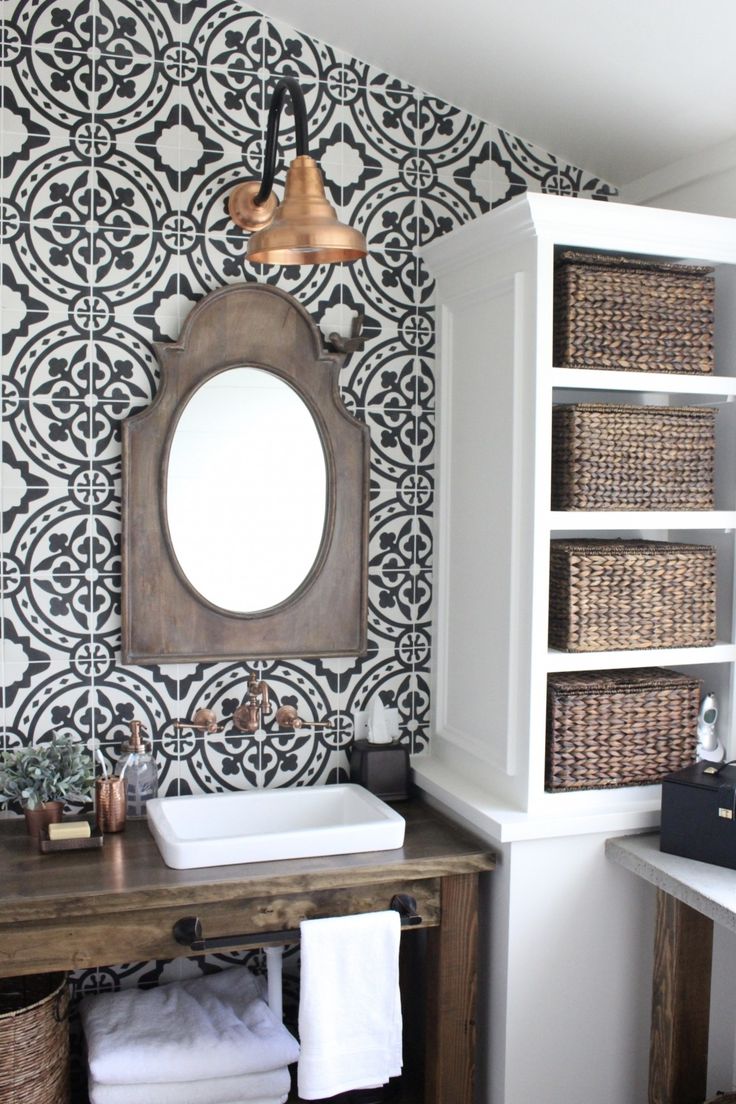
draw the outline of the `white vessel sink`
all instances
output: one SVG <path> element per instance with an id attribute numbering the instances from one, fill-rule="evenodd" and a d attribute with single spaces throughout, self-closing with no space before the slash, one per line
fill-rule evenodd
<path id="1" fill-rule="evenodd" d="M 353 784 L 327 785 L 152 799 L 147 804 L 148 825 L 166 865 L 178 869 L 394 849 L 403 846 L 405 819 L 363 787 Z"/>

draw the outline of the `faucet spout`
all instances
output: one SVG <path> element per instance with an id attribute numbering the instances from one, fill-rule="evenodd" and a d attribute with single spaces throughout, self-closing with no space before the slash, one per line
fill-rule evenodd
<path id="1" fill-rule="evenodd" d="M 259 681 L 253 671 L 249 676 L 246 695 L 244 701 L 235 711 L 233 715 L 233 724 L 241 732 L 255 733 L 261 727 L 263 718 L 269 715 L 273 708 L 270 698 L 268 685 L 264 680 Z"/>

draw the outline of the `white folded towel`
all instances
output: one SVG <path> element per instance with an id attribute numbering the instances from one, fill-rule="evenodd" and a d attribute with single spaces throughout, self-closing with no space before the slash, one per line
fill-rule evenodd
<path id="1" fill-rule="evenodd" d="M 228 1077 L 277 1069 L 296 1061 L 300 1047 L 260 997 L 265 985 L 244 967 L 236 967 L 222 972 L 145 991 L 134 989 L 86 998 L 79 1005 L 87 1043 L 90 1076 L 98 1083 L 128 1085 L 143 1082 L 166 1082 L 211 1079 L 213 1075 Z"/>
<path id="2" fill-rule="evenodd" d="M 89 1088 L 90 1104 L 225 1104 L 237 1100 L 240 1104 L 263 1101 L 285 1100 L 288 1096 L 291 1081 L 288 1067 L 283 1067 L 276 1070 L 233 1077 L 218 1077 L 194 1081 L 178 1082 L 119 1084 L 105 1084 L 90 1079 Z"/>
<path id="3" fill-rule="evenodd" d="M 277 1096 L 259 1097 L 254 1098 L 239 1096 L 230 1100 L 224 1100 L 220 1104 L 285 1104 L 288 1099 L 288 1093 Z M 200 1104 L 200 1098 L 192 1094 L 192 1086 L 190 1085 L 187 1093 L 177 1097 L 177 1104 Z M 89 1099 L 91 1104 L 101 1104 L 101 1098 L 94 1095 L 90 1085 Z M 140 1100 L 140 1104 L 149 1104 L 149 1097 L 136 1097 L 135 1100 Z M 134 1100 L 132 1097 L 127 1099 Z"/>
<path id="4" fill-rule="evenodd" d="M 288 1091 L 277 1095 L 252 1097 L 240 1095 L 226 1098 L 218 1098 L 218 1104 L 285 1104 L 289 1096 Z M 201 1104 L 202 1098 L 197 1095 L 195 1089 L 200 1085 L 199 1081 L 186 1084 L 180 1083 L 178 1087 L 179 1091 L 178 1096 L 169 1098 L 173 1104 Z M 103 1104 L 110 1099 L 107 1095 L 100 1095 L 100 1088 L 108 1089 L 112 1086 L 100 1086 L 92 1081 L 89 1086 L 89 1098 L 90 1104 Z M 118 1096 L 114 1099 L 131 1104 L 152 1104 L 160 1098 L 146 1095 L 136 1095 L 132 1094 L 126 1097 Z M 138 1090 L 145 1086 L 130 1086 Z M 121 1091 L 121 1086 L 115 1086 L 116 1090 Z M 222 1080 L 233 1080 L 229 1078 Z"/>
<path id="5" fill-rule="evenodd" d="M 299 1096 L 306 1100 L 320 1099 L 355 1089 L 381 1085 L 402 1071 L 402 1028 L 398 972 L 400 917 L 396 911 L 382 912 L 301 922 L 301 970 L 299 1020 L 301 1052 L 298 1068 Z"/>
<path id="6" fill-rule="evenodd" d="M 286 1104 L 288 1097 L 288 1093 L 277 1097 L 257 1098 L 253 1100 L 241 1097 L 231 1101 L 224 1102 L 224 1104 Z"/>

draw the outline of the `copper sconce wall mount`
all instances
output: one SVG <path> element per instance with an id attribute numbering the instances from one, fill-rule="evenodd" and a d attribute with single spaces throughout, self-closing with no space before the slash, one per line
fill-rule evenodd
<path id="1" fill-rule="evenodd" d="M 294 265 L 347 262 L 367 256 L 367 245 L 362 233 L 338 221 L 335 210 L 326 199 L 321 171 L 317 163 L 308 153 L 306 109 L 303 93 L 296 79 L 285 77 L 278 81 L 270 104 L 262 182 L 247 181 L 237 186 L 229 197 L 228 209 L 232 221 L 242 228 L 252 232 L 247 249 L 247 258 L 254 263 Z M 279 205 L 272 191 L 275 173 L 279 119 L 287 91 L 291 98 L 295 118 L 297 155 L 287 171 L 283 202 Z"/>

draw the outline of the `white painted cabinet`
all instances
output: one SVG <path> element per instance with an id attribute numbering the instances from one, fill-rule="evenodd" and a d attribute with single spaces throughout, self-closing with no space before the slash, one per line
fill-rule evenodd
<path id="1" fill-rule="evenodd" d="M 525 838 L 560 833 L 560 817 L 577 821 L 577 831 L 613 830 L 655 822 L 659 803 L 659 786 L 551 794 L 544 787 L 547 673 L 660 665 L 695 673 L 718 695 L 721 706 L 720 729 L 731 758 L 735 755 L 733 674 L 736 650 L 733 610 L 736 505 L 736 220 L 544 195 L 528 194 L 428 245 L 423 254 L 437 280 L 440 321 L 435 651 L 435 713 L 431 762 L 439 776 L 449 771 L 494 804 L 500 818 L 526 814 Z M 554 252 L 564 246 L 710 264 L 716 268 L 716 366 L 714 376 L 562 369 L 552 362 Z M 718 557 L 718 643 L 713 647 L 575 654 L 550 651 L 547 644 L 549 539 L 567 535 L 639 537 L 715 545 Z M 712 512 L 551 512 L 551 406 L 554 402 L 607 401 L 716 406 L 716 510 Z M 516 830 L 497 838 L 521 838 Z"/>

